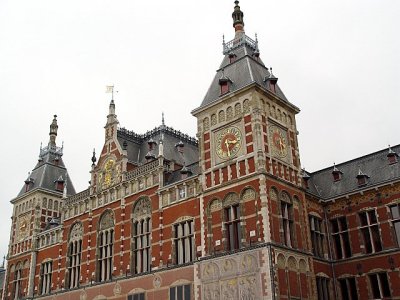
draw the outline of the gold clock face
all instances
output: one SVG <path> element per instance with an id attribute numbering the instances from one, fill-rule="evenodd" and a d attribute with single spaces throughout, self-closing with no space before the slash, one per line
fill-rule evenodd
<path id="1" fill-rule="evenodd" d="M 29 233 L 29 227 L 28 216 L 24 216 L 20 218 L 18 224 L 18 239 L 21 240 L 27 237 Z"/>
<path id="2" fill-rule="evenodd" d="M 270 129 L 270 137 L 272 146 L 272 150 L 273 154 L 281 158 L 283 158 L 287 157 L 288 153 L 288 144 L 287 135 L 286 131 L 276 126 L 271 126 Z"/>
<path id="3" fill-rule="evenodd" d="M 226 128 L 216 134 L 216 153 L 219 158 L 226 160 L 236 156 L 239 151 L 241 147 L 242 135 L 240 130 L 236 127 L 231 126 L 231 127 Z"/>

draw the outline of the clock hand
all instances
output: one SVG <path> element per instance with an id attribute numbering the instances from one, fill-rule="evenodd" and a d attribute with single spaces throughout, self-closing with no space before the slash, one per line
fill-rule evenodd
<path id="1" fill-rule="evenodd" d="M 230 156 L 229 141 L 227 138 L 225 141 L 226 149 L 227 147 L 227 152 L 228 156 Z"/>
<path id="2" fill-rule="evenodd" d="M 227 140 L 228 142 L 228 144 L 236 144 L 237 142 L 237 140 L 231 140 L 233 141 Z"/>

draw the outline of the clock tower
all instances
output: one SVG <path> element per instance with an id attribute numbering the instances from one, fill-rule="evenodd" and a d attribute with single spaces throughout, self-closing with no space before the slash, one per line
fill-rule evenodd
<path id="1" fill-rule="evenodd" d="M 37 249 L 39 244 L 43 245 L 57 242 L 57 236 L 49 234 L 43 241 L 38 239 L 38 235 L 45 230 L 51 229 L 60 225 L 61 209 L 64 200 L 67 196 L 75 194 L 75 190 L 69 177 L 66 168 L 62 159 L 63 153 L 63 147 L 56 146 L 56 140 L 58 129 L 57 116 L 55 115 L 50 126 L 49 141 L 47 146 L 41 147 L 37 164 L 29 174 L 16 198 L 12 199 L 13 208 L 12 223 L 8 253 L 7 257 L 9 270 L 6 287 L 12 286 L 12 290 L 5 290 L 4 295 L 15 295 L 15 299 L 19 299 L 32 296 L 34 292 L 34 283 Z"/>
<path id="2" fill-rule="evenodd" d="M 237 287 L 226 287 L 227 292 L 230 288 L 244 294 L 242 290 L 249 281 L 256 285 L 261 284 L 261 278 L 267 278 L 267 294 L 255 295 L 255 299 L 272 299 L 280 295 L 279 288 L 275 281 L 276 276 L 281 276 L 278 264 L 281 253 L 284 258 L 294 254 L 308 270 L 312 267 L 304 253 L 309 251 L 307 227 L 307 218 L 304 191 L 302 185 L 296 123 L 296 115 L 300 110 L 288 100 L 278 84 L 278 79 L 261 58 L 257 35 L 254 40 L 245 34 L 244 15 L 239 5 L 239 1 L 235 1 L 234 11 L 232 15 L 235 34 L 232 41 L 223 41 L 223 59 L 200 106 L 191 112 L 197 118 L 199 145 L 199 160 L 203 190 L 200 201 L 204 209 L 201 216 L 204 222 L 202 246 L 202 254 L 212 256 L 221 251 L 235 251 L 241 249 L 242 264 L 252 257 L 270 257 L 258 262 L 260 273 L 254 278 L 240 280 Z M 213 287 L 206 281 L 202 281 L 202 293 L 213 294 Z M 225 265 L 227 261 L 216 258 L 216 265 Z M 304 285 L 309 284 L 304 276 L 297 281 Z M 223 286 L 225 281 L 222 277 L 214 286 Z M 206 263 L 199 268 L 210 268 Z M 252 290 L 264 290 L 251 286 Z"/>

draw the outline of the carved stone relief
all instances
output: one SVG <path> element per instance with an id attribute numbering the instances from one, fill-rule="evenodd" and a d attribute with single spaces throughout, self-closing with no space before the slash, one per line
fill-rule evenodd
<path id="1" fill-rule="evenodd" d="M 210 211 L 213 212 L 218 211 L 222 208 L 222 204 L 220 200 L 219 199 L 215 199 L 211 202 L 210 207 Z"/>
<path id="2" fill-rule="evenodd" d="M 249 188 L 248 188 L 243 192 L 242 199 L 245 200 L 251 200 L 255 199 L 255 191 L 253 189 Z"/>
<path id="3" fill-rule="evenodd" d="M 72 228 L 70 234 L 69 240 L 70 242 L 75 241 L 81 240 L 83 235 L 82 223 L 75 223 Z"/>
<path id="4" fill-rule="evenodd" d="M 134 207 L 133 216 L 135 218 L 139 218 L 151 214 L 151 207 L 150 200 L 147 198 L 144 197 L 139 199 Z"/>
<path id="5" fill-rule="evenodd" d="M 100 223 L 100 230 L 104 230 L 109 228 L 114 227 L 114 217 L 111 211 L 107 211 L 101 218 Z"/>
<path id="6" fill-rule="evenodd" d="M 237 194 L 234 193 L 230 193 L 225 197 L 224 202 L 224 206 L 228 206 L 236 203 L 239 201 L 239 198 Z"/>

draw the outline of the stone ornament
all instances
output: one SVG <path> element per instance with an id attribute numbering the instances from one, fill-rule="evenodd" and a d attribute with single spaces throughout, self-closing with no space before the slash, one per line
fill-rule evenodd
<path id="1" fill-rule="evenodd" d="M 210 283 L 212 284 L 205 285 L 203 291 L 203 299 L 206 300 L 211 300 L 220 299 L 220 291 L 219 284 L 217 283 Z"/>
<path id="2" fill-rule="evenodd" d="M 210 211 L 213 212 L 218 211 L 222 208 L 222 204 L 220 200 L 219 199 L 216 199 L 212 200 L 212 201 L 210 205 Z"/>
<path id="3" fill-rule="evenodd" d="M 162 283 L 162 281 L 161 277 L 157 274 L 156 274 L 153 279 L 153 287 L 156 289 L 160 288 Z"/>
<path id="4" fill-rule="evenodd" d="M 114 285 L 113 292 L 115 296 L 116 296 L 120 295 L 122 290 L 121 286 L 118 282 Z"/>
<path id="5" fill-rule="evenodd" d="M 278 195 L 276 189 L 272 188 L 270 190 L 270 196 L 271 200 L 277 201 L 276 200 L 278 199 Z"/>
<path id="6" fill-rule="evenodd" d="M 136 204 L 134 207 L 133 214 L 134 218 L 141 218 L 139 217 L 147 216 L 151 214 L 151 206 L 149 198 L 145 197 L 141 197 L 143 198 L 139 198 L 136 202 Z"/>
<path id="7" fill-rule="evenodd" d="M 222 294 L 222 298 L 223 300 L 227 300 L 238 299 L 238 298 L 237 279 L 233 279 L 229 280 L 222 282 L 221 286 Z"/>
<path id="8" fill-rule="evenodd" d="M 114 227 L 114 217 L 111 211 L 106 211 L 101 218 L 100 223 L 100 227 L 99 225 L 100 230 L 105 230 Z"/>
<path id="9" fill-rule="evenodd" d="M 245 200 L 251 200 L 255 199 L 255 197 L 256 195 L 254 190 L 250 188 L 248 188 L 243 192 L 242 199 Z"/>
<path id="10" fill-rule="evenodd" d="M 83 235 L 83 230 L 82 225 L 79 221 L 72 226 L 70 233 L 70 237 L 69 240 L 70 242 L 77 241 L 81 240 Z"/>
<path id="11" fill-rule="evenodd" d="M 257 296 L 256 294 L 257 288 L 256 279 L 254 276 L 250 276 L 246 278 L 240 278 L 239 281 L 239 292 L 240 296 L 239 299 L 242 300 L 255 300 Z"/>
<path id="12" fill-rule="evenodd" d="M 240 266 L 242 273 L 249 272 L 254 272 L 257 266 L 256 263 L 255 258 L 251 255 L 246 255 L 242 258 Z"/>
<path id="13" fill-rule="evenodd" d="M 203 268 L 202 279 L 205 280 L 215 279 L 219 277 L 219 270 L 218 266 L 214 263 L 207 263 Z"/>
<path id="14" fill-rule="evenodd" d="M 230 193 L 225 197 L 224 202 L 224 206 L 229 206 L 235 204 L 239 202 L 239 198 L 237 194 L 235 193 Z"/>

